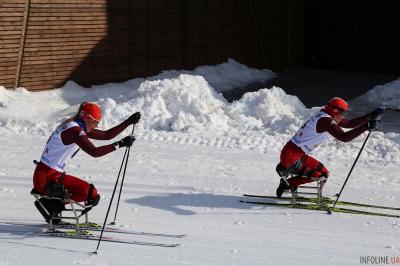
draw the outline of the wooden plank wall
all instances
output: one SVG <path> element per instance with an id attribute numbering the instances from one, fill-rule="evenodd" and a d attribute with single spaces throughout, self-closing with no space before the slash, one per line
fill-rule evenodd
<path id="1" fill-rule="evenodd" d="M 288 37 L 285 31 L 288 26 L 286 10 L 290 1 L 268 0 L 114 0 L 30 0 L 29 17 L 26 34 L 19 86 L 32 90 L 45 90 L 59 87 L 69 80 L 73 80 L 84 86 L 128 80 L 132 78 L 150 76 L 169 69 L 191 69 L 200 65 L 222 63 L 229 57 L 253 67 L 265 67 L 260 44 L 249 4 L 253 3 L 267 57 L 267 67 L 280 71 L 288 65 L 287 48 L 297 49 L 295 45 L 287 46 Z M 28 0 L 0 0 L 0 85 L 14 89 L 17 76 L 24 24 L 24 16 Z"/>
<path id="2" fill-rule="evenodd" d="M 23 27 L 25 4 L 26 0 L 0 0 L 0 71 L 0 85 L 9 88 L 13 88 L 15 84 L 15 80 L 16 76 L 21 38 Z"/>

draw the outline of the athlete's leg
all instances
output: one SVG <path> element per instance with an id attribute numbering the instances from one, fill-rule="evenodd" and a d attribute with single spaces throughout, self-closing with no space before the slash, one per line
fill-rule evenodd
<path id="1" fill-rule="evenodd" d="M 33 179 L 33 183 L 34 187 L 38 192 L 42 194 L 46 194 L 46 185 L 50 183 L 51 182 L 56 182 L 57 184 L 59 177 L 63 174 L 47 166 L 40 162 L 39 162 L 36 167 L 34 172 Z"/>
<path id="2" fill-rule="evenodd" d="M 323 176 L 328 176 L 329 172 L 327 168 L 320 162 L 314 158 L 308 155 L 302 157 L 302 167 L 299 174 L 300 176 L 289 179 L 289 183 L 293 186 L 298 186 L 303 184 L 312 182 L 318 179 Z"/>
<path id="3" fill-rule="evenodd" d="M 87 182 L 83 180 L 73 176 L 69 175 L 66 174 L 63 179 L 63 184 L 65 188 L 71 195 L 71 199 L 78 202 L 83 202 L 87 201 L 89 197 L 88 196 L 89 190 L 92 190 L 91 191 L 91 198 L 96 198 L 98 194 L 96 188 L 94 187 L 90 189 L 90 184 Z"/>
<path id="4" fill-rule="evenodd" d="M 290 171 L 290 173 L 283 174 L 287 176 L 288 175 L 297 174 L 299 169 L 293 169 L 297 167 L 293 165 L 306 154 L 294 144 L 290 140 L 284 147 L 281 153 L 280 158 L 280 163 L 277 167 L 277 172 L 285 172 Z M 292 178 L 285 180 L 285 177 L 282 177 L 276 192 L 277 197 L 281 197 L 285 190 L 292 189 L 290 190 L 295 190 L 296 186 L 290 182 Z M 282 176 L 282 173 L 279 175 Z"/>
<path id="5" fill-rule="evenodd" d="M 291 166 L 298 160 L 304 156 L 305 156 L 305 153 L 294 144 L 293 143 L 289 141 L 284 147 L 281 152 L 280 159 L 281 163 L 285 168 L 289 168 Z"/>

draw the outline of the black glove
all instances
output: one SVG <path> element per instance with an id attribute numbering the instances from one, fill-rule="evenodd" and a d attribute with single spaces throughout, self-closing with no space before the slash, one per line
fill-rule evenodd
<path id="1" fill-rule="evenodd" d="M 133 142 L 134 144 L 135 138 L 134 136 L 127 136 L 125 137 L 119 141 L 113 143 L 113 144 L 116 148 L 118 146 L 120 148 L 124 147 L 128 147 L 132 146 Z"/>
<path id="2" fill-rule="evenodd" d="M 141 116 L 140 112 L 135 112 L 137 113 L 132 114 L 127 120 L 129 124 L 137 124 L 139 121 L 141 117 Z"/>
<path id="3" fill-rule="evenodd" d="M 383 114 L 385 111 L 385 109 L 381 107 L 377 108 L 375 110 L 368 114 L 369 119 L 378 120 L 380 120 L 382 118 Z"/>
<path id="4" fill-rule="evenodd" d="M 368 121 L 368 125 L 367 125 L 369 130 L 373 130 L 377 128 L 378 126 L 378 122 L 380 121 L 373 119 L 372 119 Z"/>

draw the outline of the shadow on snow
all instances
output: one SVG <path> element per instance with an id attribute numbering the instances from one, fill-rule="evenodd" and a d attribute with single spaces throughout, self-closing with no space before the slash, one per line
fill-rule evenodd
<path id="1" fill-rule="evenodd" d="M 238 201 L 244 198 L 241 196 L 219 195 L 204 193 L 197 194 L 197 193 L 173 193 L 169 194 L 149 196 L 145 196 L 138 198 L 132 198 L 125 201 L 128 203 L 140 205 L 172 212 L 178 215 L 187 215 L 204 214 L 204 211 L 198 211 L 192 208 L 201 207 L 207 209 L 207 214 L 211 214 L 214 209 L 236 209 L 252 211 L 253 210 L 278 210 L 282 208 L 274 206 L 247 204 Z M 301 214 L 310 214 L 304 211 L 298 213 Z M 218 214 L 221 214 L 221 211 L 217 211 Z M 274 213 L 275 214 L 283 214 L 281 213 Z M 290 211 L 292 214 L 293 210 Z"/>

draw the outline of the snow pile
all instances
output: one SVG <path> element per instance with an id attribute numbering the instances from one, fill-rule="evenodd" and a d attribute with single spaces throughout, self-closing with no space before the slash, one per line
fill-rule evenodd
<path id="1" fill-rule="evenodd" d="M 228 103 L 212 84 L 219 84 L 223 89 L 232 86 L 237 86 L 240 79 L 250 81 L 251 72 L 260 79 L 268 77 L 268 71 L 256 71 L 231 60 L 223 64 L 213 67 L 207 66 L 198 68 L 193 71 L 167 71 L 148 79 L 135 79 L 121 83 L 111 83 L 86 89 L 71 81 L 62 88 L 51 91 L 33 93 L 21 88 L 11 91 L 0 88 L 0 131 L 4 134 L 28 134 L 47 137 L 59 123 L 75 114 L 81 101 L 99 102 L 103 111 L 103 118 L 99 126 L 105 130 L 125 120 L 128 116 L 137 111 L 142 112 L 142 119 L 135 132 L 143 139 L 189 143 L 222 147 L 234 147 L 242 149 L 256 149 L 262 152 L 279 151 L 311 114 L 319 110 L 319 106 L 308 110 L 296 96 L 287 95 L 281 88 L 275 87 L 247 93 L 239 101 Z M 384 160 L 389 163 L 399 162 L 400 144 L 399 134 L 374 132 L 365 150 L 375 161 Z M 316 150 L 331 158 L 342 155 L 346 157 L 356 154 L 363 140 L 362 136 L 351 142 L 346 144 L 331 139 Z M 381 95 L 393 100 L 393 105 L 400 104 L 394 83 L 382 86 Z M 375 88 L 369 95 L 375 94 L 379 91 Z M 241 77 L 234 80 L 233 76 Z M 218 74 L 222 75 L 218 81 Z"/>
<path id="2" fill-rule="evenodd" d="M 375 87 L 364 95 L 368 102 L 372 103 L 378 106 L 382 105 L 396 109 L 400 109 L 400 79 L 398 79 L 383 85 L 379 85 Z"/>
<path id="3" fill-rule="evenodd" d="M 203 77 L 184 74 L 180 74 L 177 78 L 149 81 L 144 82 L 139 86 L 137 97 L 128 100 L 119 104 L 114 100 L 110 98 L 103 99 L 99 101 L 104 113 L 102 125 L 107 128 L 121 121 L 133 112 L 140 110 L 143 114 L 141 126 L 146 130 L 161 130 L 181 132 L 210 134 L 210 132 L 216 135 L 226 134 L 245 133 L 250 130 L 266 129 L 273 132 L 283 132 L 290 133 L 298 127 L 309 113 L 297 97 L 288 95 L 281 88 L 263 89 L 257 92 L 247 93 L 240 100 L 230 104 L 207 83 Z"/>
<path id="4" fill-rule="evenodd" d="M 280 88 L 274 87 L 270 89 L 262 89 L 258 91 L 244 94 L 240 100 L 233 103 L 227 108 L 227 112 L 236 123 L 240 127 L 247 129 L 257 129 L 266 128 L 272 132 L 287 133 L 289 134 L 295 131 L 303 121 L 310 113 L 299 99 L 295 96 L 288 95 Z"/>
<path id="5" fill-rule="evenodd" d="M 10 134 L 15 133 L 26 133 L 44 135 L 48 134 L 50 129 L 56 127 L 57 121 L 70 106 L 63 99 L 60 95 L 58 90 L 52 91 L 32 93 L 23 88 L 18 88 L 13 91 L 6 90 L 4 87 L 0 87 L 0 128 L 2 133 Z"/>
<path id="6" fill-rule="evenodd" d="M 143 125 L 145 129 L 187 132 L 212 131 L 229 131 L 228 118 L 224 112 L 224 108 L 228 103 L 222 96 L 217 94 L 213 88 L 209 85 L 203 77 L 184 74 L 180 74 L 177 78 L 150 81 L 146 81 L 141 84 L 138 90 L 138 96 L 128 101 L 124 104 L 126 110 L 131 113 L 135 110 L 139 110 L 144 114 L 143 119 Z M 105 115 L 105 120 L 115 124 L 114 117 Z M 118 108 L 115 104 L 112 108 Z"/>
<path id="7" fill-rule="evenodd" d="M 9 105 L 9 101 L 10 95 L 11 93 L 6 90 L 3 86 L 0 86 L 0 107 L 7 107 Z"/>
<path id="8" fill-rule="evenodd" d="M 182 70 L 180 71 L 172 70 L 164 71 L 159 75 L 149 78 L 151 80 L 174 78 L 182 74 L 198 75 L 203 77 L 210 85 L 212 87 L 219 92 L 229 90 L 253 83 L 264 82 L 276 76 L 275 73 L 267 69 L 260 69 L 250 68 L 245 65 L 239 63 L 233 59 L 229 58 L 227 62 L 214 66 L 200 66 L 191 71 Z"/>
<path id="9" fill-rule="evenodd" d="M 242 86 L 248 84 L 256 82 L 264 82 L 274 77 L 275 75 L 273 72 L 267 69 L 260 70 L 248 67 L 244 65 L 239 63 L 232 59 L 228 59 L 228 61 L 215 67 L 211 66 L 201 66 L 196 68 L 192 74 L 204 76 L 209 84 L 213 87 L 218 89 L 218 91 L 223 91 L 228 90 Z"/>

